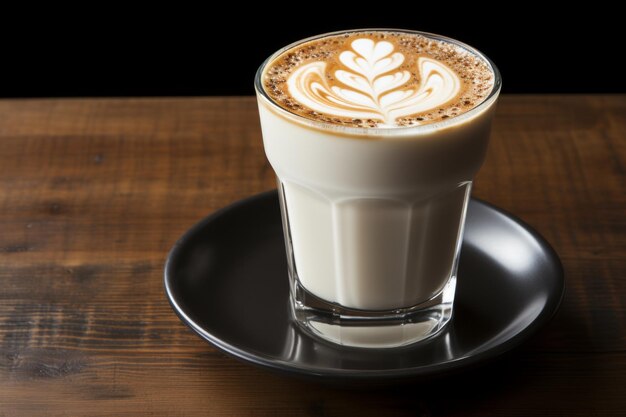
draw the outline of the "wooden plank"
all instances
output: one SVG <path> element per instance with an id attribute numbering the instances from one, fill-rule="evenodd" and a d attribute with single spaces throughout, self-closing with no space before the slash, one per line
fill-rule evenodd
<path id="1" fill-rule="evenodd" d="M 236 200 L 274 187 L 274 174 L 263 155 L 255 98 L 0 100 L 0 384 L 0 416 L 74 416 L 209 415 L 216 416 L 359 415 L 363 416 L 454 415 L 479 416 L 614 416 L 626 414 L 626 401 L 621 393 L 626 380 L 625 318 L 626 222 L 626 95 L 560 96 L 506 96 L 501 99 L 487 160 L 477 179 L 474 194 L 523 218 L 551 242 L 563 260 L 568 288 L 563 306 L 553 323 L 516 353 L 492 366 L 432 384 L 366 392 L 338 390 L 278 376 L 238 362 L 219 353 L 188 331 L 171 311 L 162 290 L 162 267 L 168 249 L 187 228 L 214 210 Z"/>

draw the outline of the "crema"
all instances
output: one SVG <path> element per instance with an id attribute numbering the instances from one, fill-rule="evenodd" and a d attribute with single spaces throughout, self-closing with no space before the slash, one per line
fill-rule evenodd
<path id="1" fill-rule="evenodd" d="M 406 127 L 437 122 L 463 114 L 480 104 L 493 90 L 494 75 L 488 63 L 482 58 L 459 45 L 415 33 L 384 31 L 348 32 L 315 39 L 288 48 L 266 65 L 262 80 L 264 90 L 275 103 L 290 112 L 309 119 L 346 126 L 374 128 Z"/>

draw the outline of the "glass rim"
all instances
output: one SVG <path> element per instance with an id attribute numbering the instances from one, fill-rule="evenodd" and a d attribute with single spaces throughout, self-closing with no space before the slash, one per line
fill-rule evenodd
<path id="1" fill-rule="evenodd" d="M 326 131 L 332 131 L 349 135 L 360 136 L 399 136 L 426 133 L 457 125 L 480 114 L 496 100 L 501 90 L 502 82 L 500 73 L 494 62 L 479 50 L 467 44 L 452 38 L 428 32 L 405 29 L 383 28 L 364 28 L 362 29 L 352 29 L 329 32 L 305 38 L 291 43 L 270 55 L 260 66 L 256 72 L 254 86 L 258 97 L 262 97 L 275 110 L 280 114 L 295 122 Z M 373 128 L 348 126 L 312 119 L 290 111 L 277 104 L 263 87 L 262 80 L 263 74 L 268 64 L 272 62 L 283 53 L 304 43 L 330 36 L 359 32 L 369 32 L 389 32 L 415 34 L 434 40 L 450 43 L 463 49 L 477 56 L 488 64 L 494 75 L 494 82 L 490 93 L 477 105 L 468 111 L 456 116 L 435 122 L 412 126 Z"/>

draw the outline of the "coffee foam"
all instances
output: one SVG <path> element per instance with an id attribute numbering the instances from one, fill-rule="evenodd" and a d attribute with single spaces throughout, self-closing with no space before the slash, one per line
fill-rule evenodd
<path id="1" fill-rule="evenodd" d="M 262 77 L 263 88 L 273 101 L 288 111 L 313 120 L 355 127 L 402 127 L 432 123 L 462 114 L 480 104 L 491 92 L 495 77 L 490 66 L 485 60 L 457 45 L 418 34 L 387 31 L 362 31 L 331 35 L 300 44 L 284 52 L 266 65 Z"/>

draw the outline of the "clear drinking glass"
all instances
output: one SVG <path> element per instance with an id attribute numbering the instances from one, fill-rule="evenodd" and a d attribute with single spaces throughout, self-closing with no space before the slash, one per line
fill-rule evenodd
<path id="1" fill-rule="evenodd" d="M 325 34 L 297 42 L 276 52 L 258 70 L 255 81 L 265 152 L 277 176 L 289 269 L 293 318 L 303 328 L 322 339 L 347 346 L 378 348 L 401 346 L 429 338 L 441 330 L 452 316 L 457 271 L 466 211 L 473 179 L 483 162 L 488 144 L 491 122 L 501 85 L 499 72 L 493 63 L 476 49 L 452 39 L 426 33 L 391 29 L 387 31 L 413 33 L 455 44 L 480 57 L 491 66 L 495 80 L 492 91 L 480 104 L 463 114 L 437 122 L 412 127 L 392 128 L 357 128 L 311 120 L 287 111 L 274 102 L 263 88 L 262 77 L 265 67 L 277 56 L 299 44 L 334 34 Z"/>

